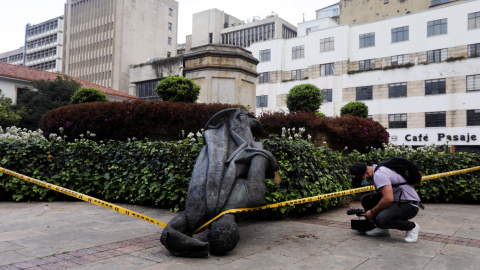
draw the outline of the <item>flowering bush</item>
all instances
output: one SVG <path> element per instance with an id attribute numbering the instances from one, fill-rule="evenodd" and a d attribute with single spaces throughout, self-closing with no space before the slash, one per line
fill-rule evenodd
<path id="1" fill-rule="evenodd" d="M 299 128 L 304 127 L 307 134 L 313 135 L 321 133 L 326 134 L 329 139 L 329 145 L 332 149 L 341 151 L 346 147 L 351 150 L 355 149 L 361 152 L 366 152 L 373 148 L 382 148 L 384 144 L 389 142 L 389 135 L 385 128 L 377 122 L 372 120 L 351 115 L 347 115 L 343 117 L 330 117 L 324 118 L 319 116 L 314 113 L 300 112 L 293 112 L 289 113 L 281 112 L 266 112 L 261 115 L 258 118 L 262 125 L 266 134 L 281 134 L 282 127 Z M 304 139 L 308 135 L 302 135 Z"/>
<path id="2" fill-rule="evenodd" d="M 14 126 L 10 127 L 7 127 L 5 131 L 4 131 L 2 127 L 0 125 L 0 141 L 10 141 L 14 140 L 19 141 L 32 141 L 45 140 L 45 137 L 43 137 L 43 133 L 40 129 L 36 131 L 27 130 L 26 127 L 22 129 Z"/>
<path id="3" fill-rule="evenodd" d="M 195 162 L 204 144 L 202 130 L 195 133 L 189 132 L 186 137 L 183 131 L 180 140 L 168 142 L 139 141 L 134 138 L 125 140 L 92 141 L 96 134 L 89 133 L 72 142 L 65 141 L 64 130 L 57 130 L 58 134 L 51 133 L 46 140 L 39 132 L 30 132 L 16 128 L 10 128 L 5 132 L 0 127 L 0 166 L 22 174 L 107 201 L 157 206 L 179 211 L 184 209 L 188 186 Z M 436 146 L 428 146 L 415 149 L 411 147 L 387 144 L 364 153 L 355 150 L 349 153 L 334 150 L 324 147 L 315 147 L 309 140 L 301 139 L 308 136 L 306 128 L 282 128 L 280 137 L 272 134 L 262 140 L 265 149 L 273 153 L 279 164 L 280 184 L 274 184 L 272 180 L 267 179 L 265 204 L 309 197 L 343 190 L 351 188 L 347 174 L 349 165 L 359 161 L 368 164 L 376 164 L 383 159 L 393 156 L 400 156 L 410 159 L 419 166 L 424 175 L 427 175 L 478 166 L 480 159 L 479 153 L 439 154 Z M 479 171 L 422 182 L 416 189 L 424 202 L 478 203 L 480 195 Z M 26 201 L 59 200 L 71 199 L 65 195 L 0 173 L 0 197 L 4 200 Z M 268 216 L 285 217 L 335 207 L 339 202 L 338 198 L 331 199 L 268 210 L 259 214 Z"/>

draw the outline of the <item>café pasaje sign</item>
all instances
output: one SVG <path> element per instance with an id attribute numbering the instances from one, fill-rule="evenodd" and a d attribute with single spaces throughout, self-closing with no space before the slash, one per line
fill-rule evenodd
<path id="1" fill-rule="evenodd" d="M 457 134 L 453 135 L 442 133 L 437 133 L 437 137 L 436 137 L 438 142 L 449 141 L 459 141 L 466 142 L 475 141 L 477 140 L 477 136 L 473 134 L 473 135 L 468 134 L 470 133 L 458 135 Z M 422 135 L 423 134 L 414 135 L 410 134 L 406 134 L 405 136 L 405 140 L 409 142 L 413 141 L 416 142 L 428 142 L 430 138 L 428 134 Z"/>

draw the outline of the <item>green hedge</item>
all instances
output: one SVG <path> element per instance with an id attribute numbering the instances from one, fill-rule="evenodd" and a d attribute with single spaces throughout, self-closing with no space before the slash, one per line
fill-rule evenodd
<path id="1" fill-rule="evenodd" d="M 51 141 L 20 141 L 16 140 L 0 141 L 0 166 L 28 176 L 111 202 L 120 202 L 165 207 L 176 211 L 184 209 L 186 192 L 193 167 L 200 150 L 204 146 L 201 136 L 198 141 L 193 138 L 176 142 L 120 141 L 110 141 L 103 143 L 85 140 L 70 143 L 56 140 Z M 317 148 L 307 141 L 298 139 L 292 140 L 271 135 L 263 141 L 265 148 L 273 153 L 279 162 L 282 181 L 280 185 L 274 184 L 271 180 L 267 180 L 267 191 L 266 204 L 338 191 L 351 187 L 344 172 L 345 165 L 340 153 L 326 148 Z M 3 199 L 20 201 L 65 200 L 67 196 L 4 174 L 1 175 L 0 194 Z M 296 215 L 312 208 L 316 210 L 335 206 L 338 198 L 309 204 L 286 207 L 273 211 L 273 215 Z"/>
<path id="2" fill-rule="evenodd" d="M 111 202 L 120 202 L 162 207 L 177 211 L 184 209 L 186 192 L 193 167 L 203 143 L 200 135 L 198 141 L 193 138 L 188 138 L 177 142 L 121 141 L 96 142 L 84 139 L 72 143 L 56 140 L 0 140 L 0 166 L 28 176 Z M 410 148 L 387 146 L 385 150 L 377 149 L 364 154 L 355 151 L 348 154 L 321 147 L 315 147 L 308 140 L 299 139 L 300 134 L 291 139 L 271 135 L 263 141 L 265 149 L 271 151 L 279 162 L 282 181 L 279 186 L 267 179 L 267 192 L 265 204 L 319 195 L 351 188 L 347 174 L 348 165 L 359 160 L 371 164 L 390 156 L 403 156 L 411 159 L 419 165 L 425 175 L 472 167 L 480 164 L 480 157 L 477 153 L 449 154 L 439 154 L 434 149 L 422 149 L 415 151 Z M 417 189 L 424 202 L 478 203 L 480 194 L 479 171 L 435 180 L 423 182 Z M 41 201 L 66 200 L 67 196 L 13 177 L 0 172 L 0 196 L 3 200 L 26 201 Z M 280 208 L 263 212 L 263 214 L 278 216 L 295 216 L 302 213 L 334 207 L 339 203 L 339 197 L 315 202 Z"/>
<path id="3" fill-rule="evenodd" d="M 438 152 L 438 147 L 434 145 L 419 148 L 415 150 L 410 147 L 390 145 L 381 150 L 376 149 L 364 154 L 361 154 L 355 151 L 349 155 L 349 160 L 357 160 L 369 164 L 375 164 L 384 159 L 394 156 L 399 156 L 407 158 L 411 160 L 418 165 L 424 176 L 434 174 L 475 167 L 480 165 L 480 153 L 463 153 L 451 154 L 442 152 Z M 459 174 L 447 177 L 425 181 L 415 187 L 423 202 L 444 203 L 469 203 L 478 204 L 480 201 L 480 171 L 474 171 L 474 172 Z"/>

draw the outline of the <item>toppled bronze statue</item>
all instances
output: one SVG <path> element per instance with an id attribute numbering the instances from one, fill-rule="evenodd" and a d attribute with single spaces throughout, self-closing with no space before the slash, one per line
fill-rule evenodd
<path id="1" fill-rule="evenodd" d="M 240 238 L 237 223 L 237 219 L 245 217 L 237 214 L 225 214 L 211 224 L 206 241 L 190 237 L 196 229 L 225 210 L 260 206 L 264 203 L 265 193 L 265 178 L 273 178 L 278 166 L 277 161 L 269 151 L 264 150 L 262 144 L 254 139 L 263 136 L 263 129 L 259 121 L 252 115 L 246 111 L 238 108 L 224 110 L 214 115 L 206 124 L 204 134 L 205 144 L 196 162 L 189 185 L 186 201 L 186 210 L 171 220 L 164 229 L 161 238 L 161 243 L 176 256 L 191 257 L 206 257 L 209 253 L 218 255 L 233 250 Z"/>

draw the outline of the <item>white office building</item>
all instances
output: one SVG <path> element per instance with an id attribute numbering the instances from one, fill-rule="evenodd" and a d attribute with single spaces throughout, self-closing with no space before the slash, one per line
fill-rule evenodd
<path id="1" fill-rule="evenodd" d="M 35 25 L 27 24 L 25 30 L 25 42 L 24 46 L 16 50 L 0 54 L 0 62 L 5 62 L 10 64 L 21 65 L 51 72 L 61 72 L 62 67 L 63 33 L 64 28 L 63 21 L 64 21 L 63 16 L 60 16 Z"/>
<path id="2" fill-rule="evenodd" d="M 393 143 L 417 146 L 427 144 L 450 144 L 457 151 L 480 151 L 480 56 L 480 17 L 480 0 L 467 0 L 433 5 L 421 11 L 404 13 L 397 16 L 362 24 L 340 25 L 334 20 L 328 17 L 298 24 L 298 37 L 289 39 L 275 39 L 251 44 L 248 48 L 260 61 L 257 67 L 259 75 L 257 89 L 257 115 L 266 110 L 287 110 L 285 96 L 294 85 L 310 83 L 320 87 L 325 97 L 320 110 L 328 116 L 339 116 L 341 107 L 352 101 L 362 101 L 368 106 L 370 117 L 386 127 Z"/>

